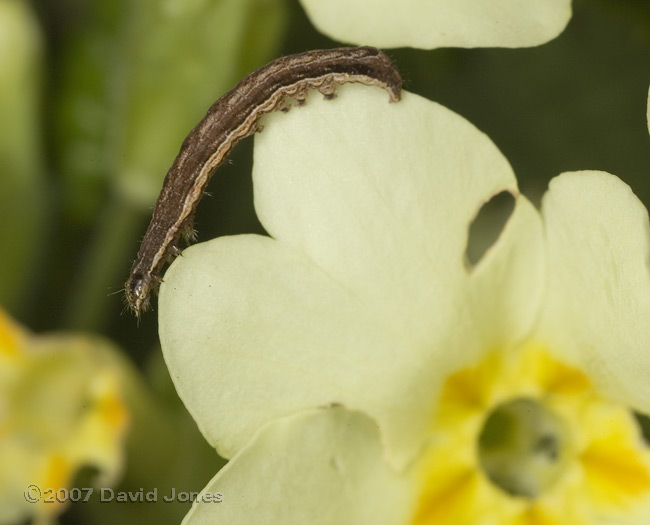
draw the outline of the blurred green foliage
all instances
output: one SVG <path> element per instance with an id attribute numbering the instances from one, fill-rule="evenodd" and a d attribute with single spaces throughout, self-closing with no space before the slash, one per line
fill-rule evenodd
<path id="1" fill-rule="evenodd" d="M 66 34 L 61 57 L 61 69 L 52 79 L 55 86 L 55 118 L 52 123 L 55 138 L 55 166 L 63 178 L 66 212 L 87 221 L 103 203 L 106 184 L 124 200 L 138 208 L 149 209 L 160 189 L 162 176 L 170 165 L 186 133 L 202 116 L 209 104 L 249 70 L 268 60 L 283 24 L 282 3 L 259 0 L 166 0 L 143 0 L 136 2 L 123 0 L 88 3 L 85 23 Z M 251 28 L 265 36 L 261 40 L 250 39 Z"/>
<path id="2" fill-rule="evenodd" d="M 339 45 L 314 31 L 297 0 L 39 0 L 0 0 L 0 247 L 0 303 L 25 324 L 37 330 L 80 328 L 105 335 L 124 346 L 134 361 L 145 367 L 157 346 L 155 313 L 145 316 L 139 328 L 131 316 L 122 316 L 121 290 L 163 178 L 184 137 L 211 104 L 245 74 L 281 54 Z M 568 170 L 603 169 L 622 177 L 646 204 L 650 204 L 650 139 L 645 116 L 650 74 L 650 3 L 646 0 L 574 0 L 574 17 L 563 34 L 547 45 L 529 49 L 421 50 L 390 50 L 405 78 L 407 89 L 444 104 L 469 119 L 492 138 L 514 166 L 524 192 L 537 201 L 551 177 Z M 189 490 L 200 489 L 216 467 L 200 468 L 209 448 L 192 457 L 183 456 L 184 445 L 200 451 L 202 440 L 171 393 L 167 403 L 159 399 L 161 414 L 146 424 L 152 433 L 137 439 L 132 458 L 152 450 L 133 464 L 125 482 L 133 487 L 165 478 L 160 457 L 169 457 L 169 464 L 184 465 Z M 214 196 L 198 208 L 199 238 L 261 230 L 252 206 L 250 140 L 240 145 L 209 187 Z M 124 505 L 105 517 L 105 522 L 142 522 L 116 513 L 125 512 Z M 163 512 L 155 521 L 176 523 L 184 511 Z M 170 388 L 158 361 L 155 377 Z M 89 506 L 80 519 L 88 521 L 93 512 Z M 168 474 L 183 477 L 171 467 Z"/>
<path id="3" fill-rule="evenodd" d="M 34 258 L 39 251 L 38 244 L 42 229 L 45 186 L 41 140 L 41 125 L 38 108 L 42 75 L 41 36 L 37 23 L 28 6 L 21 1 L 0 2 L 0 124 L 0 185 L 0 242 L 2 257 L 0 265 L 0 304 L 18 304 L 29 285 L 35 269 Z"/>

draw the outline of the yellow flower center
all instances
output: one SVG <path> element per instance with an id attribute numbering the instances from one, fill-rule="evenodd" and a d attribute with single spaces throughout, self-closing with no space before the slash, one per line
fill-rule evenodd
<path id="1" fill-rule="evenodd" d="M 493 352 L 477 366 L 452 374 L 445 383 L 431 433 L 432 440 L 414 471 L 418 497 L 412 523 L 416 525 L 474 524 L 515 525 L 591 525 L 610 520 L 626 523 L 641 523 L 650 519 L 650 452 L 643 440 L 637 422 L 628 408 L 601 398 L 587 377 L 579 371 L 554 359 L 542 348 L 530 346 L 516 352 Z"/>

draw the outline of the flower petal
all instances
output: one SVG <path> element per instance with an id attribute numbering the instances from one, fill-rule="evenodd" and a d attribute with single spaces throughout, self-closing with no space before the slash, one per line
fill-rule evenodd
<path id="1" fill-rule="evenodd" d="M 556 37 L 565 27 L 571 17 L 571 0 L 471 0 L 364 0 L 300 0 L 313 24 L 323 33 L 334 39 L 350 43 L 388 48 L 405 46 L 428 49 L 443 47 L 524 47 L 542 44 Z"/>
<path id="2" fill-rule="evenodd" d="M 276 240 L 303 253 L 342 286 L 368 304 L 379 320 L 415 346 L 432 343 L 432 334 L 447 330 L 451 307 L 462 291 L 467 275 L 464 259 L 469 225 L 484 202 L 504 189 L 516 193 L 516 182 L 509 164 L 491 141 L 468 122 L 442 106 L 407 92 L 398 104 L 389 104 L 383 91 L 356 86 L 344 86 L 335 102 L 325 101 L 314 92 L 305 107 L 286 115 L 274 115 L 268 121 L 274 132 L 263 133 L 256 139 L 254 177 L 256 211 L 264 227 Z"/>
<path id="3" fill-rule="evenodd" d="M 208 502 L 195 504 L 182 523 L 189 525 L 221 523 L 238 524 L 264 523 L 333 525 L 371 523 L 375 525 L 393 525 L 407 523 L 411 496 L 407 482 L 390 471 L 381 459 L 381 449 L 376 426 L 362 415 L 335 408 L 301 414 L 275 422 L 267 427 L 210 482 L 201 494 L 200 498 L 221 499 L 220 503 Z"/>
<path id="4" fill-rule="evenodd" d="M 269 122 L 256 144 L 256 198 L 260 217 L 275 239 L 246 236 L 220 239 L 189 248 L 166 273 L 160 296 L 160 333 L 163 350 L 178 390 L 208 440 L 227 458 L 237 452 L 266 421 L 308 408 L 335 402 L 366 413 L 378 421 L 391 459 L 405 465 L 426 438 L 437 403 L 437 394 L 447 373 L 478 357 L 487 344 L 505 344 L 522 336 L 529 328 L 539 304 L 541 263 L 539 214 L 521 197 L 499 241 L 471 273 L 463 262 L 468 226 L 483 202 L 502 189 L 517 193 L 510 167 L 491 142 L 463 119 L 439 106 L 412 95 L 396 106 L 389 105 L 381 91 L 361 88 L 344 91 L 336 101 L 324 102 L 311 98 L 307 106 Z"/>
<path id="5" fill-rule="evenodd" d="M 302 255 L 268 238 L 256 236 L 240 236 L 223 238 L 190 247 L 167 272 L 160 296 L 160 335 L 164 355 L 181 396 L 209 441 L 226 457 L 231 457 L 267 420 L 307 408 L 335 402 L 368 408 L 388 402 L 399 378 L 390 379 L 394 367 L 386 357 L 404 346 L 400 339 L 377 324 L 365 304 Z"/>
<path id="6" fill-rule="evenodd" d="M 646 413 L 650 413 L 650 333 L 648 322 L 650 318 L 650 230 L 647 211 L 628 186 L 613 175 L 601 172 L 565 173 L 553 180 L 543 202 L 543 216 L 545 221 L 548 250 L 548 287 L 537 336 L 564 360 L 578 364 L 590 377 L 603 394 Z"/>

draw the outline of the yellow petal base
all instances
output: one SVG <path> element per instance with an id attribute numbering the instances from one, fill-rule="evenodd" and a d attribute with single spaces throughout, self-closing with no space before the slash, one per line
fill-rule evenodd
<path id="1" fill-rule="evenodd" d="M 459 371 L 446 380 L 432 430 L 431 444 L 415 469 L 415 480 L 418 496 L 412 521 L 413 525 L 492 525 L 593 525 L 613 520 L 620 524 L 650 522 L 650 455 L 631 410 L 601 398 L 583 373 L 556 360 L 540 346 L 529 346 L 515 352 L 491 352 L 478 366 Z M 531 481 L 534 490 L 513 490 L 511 486 L 504 487 L 487 472 L 481 457 L 490 451 L 484 440 L 487 420 L 501 409 L 503 414 L 518 418 L 519 429 L 538 425 L 542 443 L 555 445 L 530 452 L 530 462 L 525 458 L 515 463 L 521 471 L 521 480 Z M 510 430 L 503 417 L 494 428 L 502 431 L 502 444 L 509 446 L 513 454 L 521 452 L 519 434 Z M 522 400 L 536 410 L 517 413 L 511 404 Z M 494 453 L 491 457 L 498 469 L 501 456 Z M 507 472 L 507 461 L 502 461 L 501 473 Z M 553 476 L 547 476 L 549 463 L 553 468 Z M 534 412 L 547 415 L 534 418 Z"/>

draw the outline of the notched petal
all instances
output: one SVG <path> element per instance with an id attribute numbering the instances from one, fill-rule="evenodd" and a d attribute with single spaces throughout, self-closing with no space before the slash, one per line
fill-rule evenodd
<path id="1" fill-rule="evenodd" d="M 180 394 L 210 442 L 229 458 L 268 420 L 311 407 L 337 402 L 366 413 L 379 422 L 389 455 L 397 463 L 408 462 L 425 438 L 444 372 L 461 366 L 478 353 L 480 338 L 470 311 L 465 307 L 468 275 L 463 263 L 468 227 L 480 204 L 499 191 L 516 192 L 516 182 L 509 164 L 490 140 L 467 121 L 439 105 L 407 93 L 398 104 L 388 104 L 382 89 L 346 84 L 335 100 L 326 101 L 317 92 L 301 110 L 267 116 L 265 133 L 256 136 L 254 177 L 256 206 L 263 225 L 275 239 L 249 237 L 225 238 L 192 247 L 166 273 L 160 299 L 160 333 L 163 350 Z"/>

